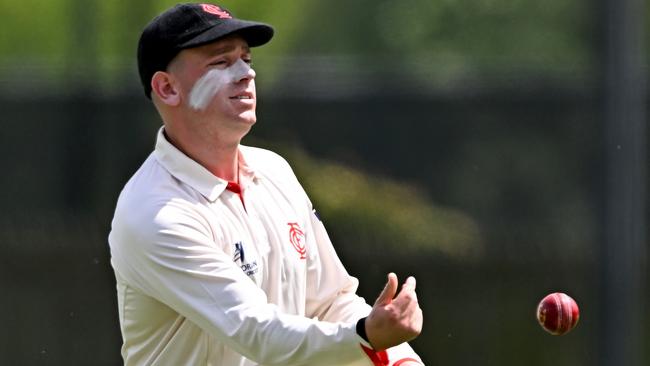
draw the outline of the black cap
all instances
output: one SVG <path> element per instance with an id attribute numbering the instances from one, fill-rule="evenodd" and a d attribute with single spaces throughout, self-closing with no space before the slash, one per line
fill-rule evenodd
<path id="1" fill-rule="evenodd" d="M 242 36 L 247 42 L 250 47 L 260 46 L 268 42 L 273 37 L 274 31 L 272 27 L 266 24 L 234 18 L 230 12 L 220 6 L 209 4 L 186 3 L 177 5 L 154 18 L 145 28 L 140 38 L 138 46 L 138 68 L 145 94 L 150 100 L 151 96 L 151 79 L 157 71 L 164 71 L 173 58 L 182 50 L 203 45 L 235 33 Z"/>

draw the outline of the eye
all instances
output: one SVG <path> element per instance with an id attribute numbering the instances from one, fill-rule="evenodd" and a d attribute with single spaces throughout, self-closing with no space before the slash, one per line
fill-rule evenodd
<path id="1" fill-rule="evenodd" d="M 222 68 L 224 68 L 228 66 L 228 62 L 225 60 L 216 60 L 214 61 L 209 63 L 208 66 L 216 66 Z"/>

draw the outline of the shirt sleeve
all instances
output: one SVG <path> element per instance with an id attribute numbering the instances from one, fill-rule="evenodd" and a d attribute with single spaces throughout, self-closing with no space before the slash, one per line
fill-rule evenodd
<path id="1" fill-rule="evenodd" d="M 250 280 L 214 242 L 207 224 L 189 203 L 181 200 L 172 200 L 154 205 L 135 203 L 117 208 L 110 237 L 112 259 L 116 270 L 135 288 L 165 304 L 250 360 L 267 365 L 326 365 L 347 364 L 363 358 L 363 353 L 359 348 L 359 336 L 355 333 L 354 323 L 322 321 L 283 313 L 274 305 L 268 303 L 265 293 Z"/>
<path id="2" fill-rule="evenodd" d="M 307 301 L 306 312 L 308 316 L 315 317 L 322 320 L 330 321 L 334 319 L 338 321 L 355 322 L 359 319 L 368 315 L 371 309 L 364 299 L 356 294 L 358 286 L 358 280 L 347 273 L 336 252 L 322 223 L 314 211 L 310 214 L 311 238 L 307 239 L 312 241 L 310 248 L 317 250 L 317 255 L 313 256 L 308 263 L 306 297 Z"/>

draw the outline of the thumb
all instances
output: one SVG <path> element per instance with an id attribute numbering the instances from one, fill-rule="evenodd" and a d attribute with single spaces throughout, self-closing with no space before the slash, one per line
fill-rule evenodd
<path id="1" fill-rule="evenodd" d="M 397 276 L 392 272 L 388 274 L 387 283 L 375 302 L 375 305 L 386 305 L 390 303 L 395 296 L 397 291 L 398 283 Z"/>

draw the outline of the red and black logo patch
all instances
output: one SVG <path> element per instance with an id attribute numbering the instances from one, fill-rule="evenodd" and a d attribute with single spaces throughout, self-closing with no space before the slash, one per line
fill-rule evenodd
<path id="1" fill-rule="evenodd" d="M 231 14 L 226 11 L 215 5 L 209 4 L 201 4 L 202 9 L 206 12 L 217 16 L 221 19 L 230 19 L 232 18 Z"/>

